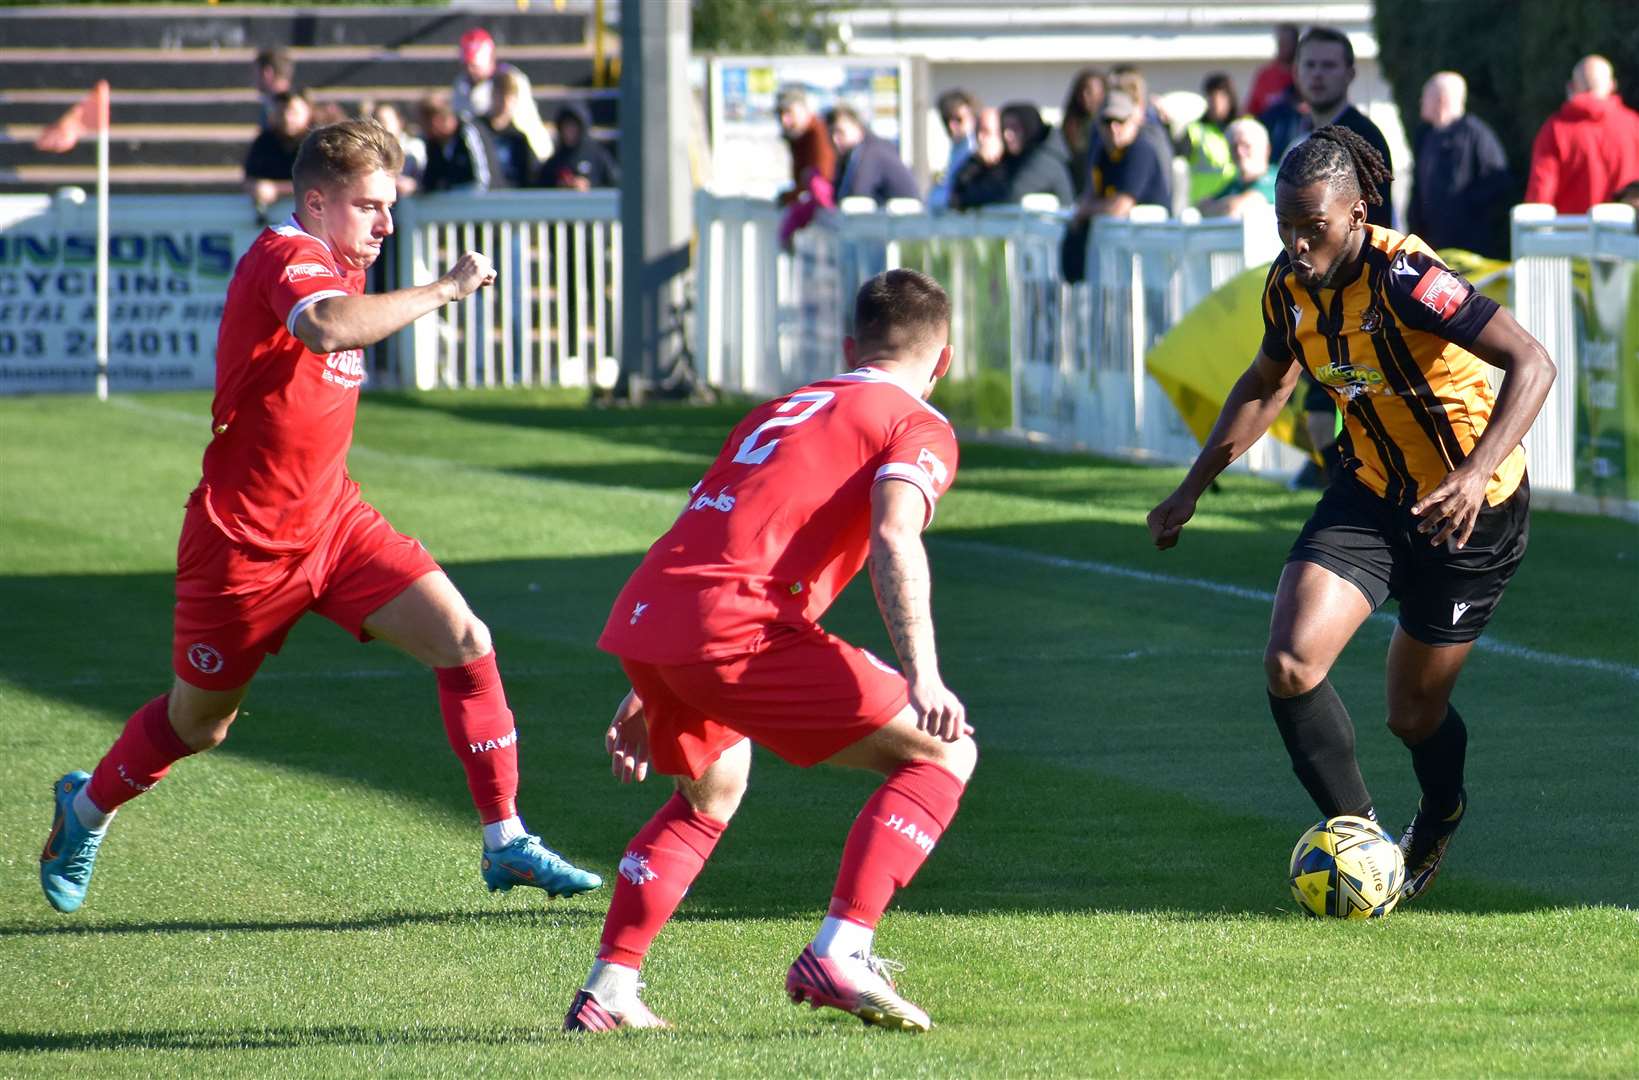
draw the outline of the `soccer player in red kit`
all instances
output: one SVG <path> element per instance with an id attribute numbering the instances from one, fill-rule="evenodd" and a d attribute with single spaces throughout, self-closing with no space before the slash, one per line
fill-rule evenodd
<path id="1" fill-rule="evenodd" d="M 56 784 L 56 815 L 41 857 L 41 886 L 53 907 L 71 913 L 82 904 L 99 847 L 118 806 L 155 786 L 177 760 L 221 744 L 264 657 L 278 651 L 292 625 L 308 610 L 319 613 L 365 641 L 379 636 L 434 669 L 445 729 L 464 770 L 483 828 L 482 876 L 491 890 L 527 885 L 566 895 L 597 888 L 602 880 L 567 863 L 526 831 L 517 813 L 517 736 L 487 630 L 420 542 L 396 532 L 361 496 L 345 467 L 364 370 L 362 349 L 494 280 L 489 259 L 467 252 L 440 280 L 371 297 L 363 294 L 365 274 L 390 232 L 402 153 L 393 137 L 371 121 L 349 121 L 319 129 L 303 140 L 293 171 L 296 211 L 288 222 L 265 229 L 238 264 L 228 290 L 219 335 L 211 440 L 204 453 L 202 481 L 189 498 L 179 545 L 171 690 L 138 709 L 91 775 L 71 771 Z"/>
<path id="2" fill-rule="evenodd" d="M 617 777 L 641 780 L 649 766 L 676 777 L 676 792 L 635 836 L 625 851 L 596 962 L 564 1021 L 567 1031 L 666 1026 L 638 997 L 638 970 L 650 944 L 699 873 L 746 792 L 753 740 L 801 768 L 823 762 L 872 770 L 886 777 L 853 824 L 822 929 L 789 969 L 785 988 L 794 1001 L 839 1008 L 891 1030 L 929 1029 L 928 1015 L 896 992 L 885 963 L 872 955 L 873 930 L 896 889 L 909 883 L 950 822 L 978 757 L 963 705 L 941 680 L 931 615 L 929 565 L 919 536 L 955 474 L 958 450 L 950 423 L 924 400 L 951 363 L 949 298 L 931 277 L 901 268 L 870 279 L 857 296 L 853 337 L 844 344 L 850 370 L 761 405 L 738 424 L 668 533 L 656 541 L 617 599 L 598 645 L 619 657 L 632 687 L 605 737 Z M 905 674 L 821 629 L 817 621 L 867 559 L 880 610 Z"/>

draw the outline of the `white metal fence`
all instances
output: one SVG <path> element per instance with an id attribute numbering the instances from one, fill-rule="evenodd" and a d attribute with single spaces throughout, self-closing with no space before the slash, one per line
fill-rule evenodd
<path id="1" fill-rule="evenodd" d="M 833 372 L 841 362 L 841 342 L 855 289 L 870 275 L 893 265 L 927 270 L 947 287 L 953 302 L 954 383 L 963 388 L 969 419 L 1017 436 L 1134 457 L 1185 461 L 1198 447 L 1160 387 L 1144 371 L 1149 346 L 1219 284 L 1278 250 L 1271 221 L 1168 219 L 1160 208 L 1140 207 L 1131 220 L 1097 223 L 1084 284 L 1066 284 L 1059 264 L 1066 218 L 1056 211 L 1001 206 L 962 214 L 894 213 L 894 209 L 825 215 L 795 235 L 789 252 L 778 251 L 779 212 L 770 203 L 698 194 L 700 308 L 698 357 L 713 384 L 754 394 L 773 394 Z M 1245 468 L 1289 472 L 1301 461 L 1295 451 L 1267 439 L 1245 458 Z"/>
<path id="2" fill-rule="evenodd" d="M 934 274 L 952 293 L 957 364 L 952 381 L 974 423 L 1046 442 L 1141 458 L 1184 462 L 1196 444 L 1144 365 L 1149 347 L 1214 288 L 1278 250 L 1272 222 L 1168 218 L 1155 207 L 1095 225 L 1084 283 L 1066 285 L 1059 264 L 1064 215 L 1013 206 L 963 214 L 929 214 L 916 207 L 823 216 L 780 251 L 780 211 L 769 202 L 697 194 L 695 361 L 714 386 L 755 394 L 778 393 L 836 369 L 854 290 L 867 276 L 889 266 L 915 266 Z M 496 285 L 417 323 L 384 345 L 375 369 L 388 383 L 421 388 L 608 384 L 618 370 L 621 291 L 619 195 L 611 190 L 586 193 L 534 191 L 428 195 L 399 204 L 398 236 L 378 272 L 378 288 L 426 283 L 469 248 L 487 252 L 499 269 Z M 1583 217 L 1555 217 L 1550 208 L 1525 206 L 1514 212 L 1513 310 L 1559 364 L 1560 378 L 1527 441 L 1534 487 L 1582 507 L 1639 517 L 1639 242 L 1632 208 L 1606 205 Z M 116 390 L 210 385 L 221 300 L 233 265 L 258 230 L 244 199 L 115 196 L 111 201 L 112 380 Z M 0 392 L 91 390 L 94 384 L 87 312 L 94 236 L 87 207 L 71 199 L 0 197 Z M 1300 460 L 1294 451 L 1265 439 L 1245 460 L 1256 471 L 1287 471 Z"/>
<path id="3" fill-rule="evenodd" d="M 399 205 L 397 260 L 388 270 L 394 288 L 432 281 L 467 250 L 489 254 L 498 272 L 495 284 L 416 322 L 395 339 L 390 359 L 402 382 L 415 388 L 501 386 L 584 386 L 593 381 L 610 385 L 618 368 L 621 288 L 621 244 L 617 191 L 513 191 L 440 194 L 407 200 Z"/>
<path id="4" fill-rule="evenodd" d="M 1558 378 L 1536 424 L 1525 439 L 1533 488 L 1555 492 L 1571 507 L 1639 517 L 1639 239 L 1634 208 L 1620 204 L 1596 206 L 1588 216 L 1556 216 L 1551 205 L 1531 204 L 1514 207 L 1512 222 L 1512 307 L 1523 326 L 1543 343 L 1558 366 Z"/>

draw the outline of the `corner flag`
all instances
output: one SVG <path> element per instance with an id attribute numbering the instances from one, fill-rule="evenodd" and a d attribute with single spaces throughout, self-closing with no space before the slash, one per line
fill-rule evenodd
<path id="1" fill-rule="evenodd" d="M 66 153 L 75 147 L 82 136 L 88 132 L 101 132 L 107 130 L 109 111 L 109 86 L 106 80 L 99 80 L 88 94 L 64 113 L 58 120 L 44 128 L 35 140 L 35 148 L 52 153 Z"/>

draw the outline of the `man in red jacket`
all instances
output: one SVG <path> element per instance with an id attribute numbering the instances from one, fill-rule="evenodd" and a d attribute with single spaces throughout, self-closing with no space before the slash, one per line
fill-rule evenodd
<path id="1" fill-rule="evenodd" d="M 783 135 L 790 148 L 792 187 L 781 193 L 779 200 L 782 205 L 796 200 L 805 191 L 809 191 L 810 180 L 816 178 L 834 185 L 836 181 L 836 155 L 827 127 L 816 113 L 807 92 L 799 86 L 781 88 L 776 100 L 776 108 Z"/>
<path id="2" fill-rule="evenodd" d="M 1611 63 L 1603 56 L 1591 55 L 1577 63 L 1568 86 L 1568 100 L 1540 129 L 1534 142 L 1525 201 L 1552 204 L 1560 214 L 1583 214 L 1633 180 L 1639 179 L 1639 114 L 1625 106 L 1616 93 L 1616 83 Z"/>

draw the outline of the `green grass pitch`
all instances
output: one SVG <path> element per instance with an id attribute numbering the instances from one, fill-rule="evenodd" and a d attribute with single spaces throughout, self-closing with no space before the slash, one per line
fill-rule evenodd
<path id="1" fill-rule="evenodd" d="M 968 1076 L 1639 1075 L 1639 816 L 1639 531 L 1630 523 L 1537 512 L 1530 554 L 1456 694 L 1470 726 L 1470 815 L 1443 878 L 1423 903 L 1374 924 L 1319 923 L 1299 916 L 1283 882 L 1290 846 L 1315 815 L 1289 769 L 1264 704 L 1260 660 L 1273 581 L 1312 499 L 1245 476 L 1226 479 L 1172 553 L 1152 550 L 1141 520 L 1179 473 L 973 443 L 928 539 L 944 668 L 978 726 L 982 761 L 963 808 L 931 862 L 880 927 L 878 951 L 908 964 L 901 986 L 939 1025 L 925 1038 L 892 1035 L 786 1002 L 782 975 L 823 911 L 846 829 L 873 783 L 867 775 L 795 770 L 760 754 L 744 809 L 647 965 L 648 999 L 676 1031 L 570 1039 L 557 1027 L 594 951 L 608 892 L 554 903 L 524 889 L 494 897 L 480 887 L 476 825 L 438 720 L 431 676 L 383 645 L 362 646 L 314 616 L 265 667 L 230 740 L 121 811 L 82 912 L 60 917 L 39 896 L 36 863 L 58 774 L 92 766 L 131 710 L 167 686 L 174 542 L 208 428 L 206 395 L 0 400 L 0 1076 Z M 617 588 L 717 449 L 736 409 L 593 411 L 559 394 L 367 395 L 351 465 L 368 498 L 436 554 L 494 632 L 522 736 L 523 814 L 553 845 L 611 878 L 625 840 L 665 796 L 664 780 L 624 790 L 609 779 L 600 734 L 623 687 L 615 664 L 592 644 Z M 1332 676 L 1356 717 L 1363 768 L 1391 831 L 1415 808 L 1409 759 L 1382 724 L 1382 659 L 1391 622 L 1383 616 L 1364 628 Z M 862 581 L 836 606 L 827 627 L 886 655 L 886 639 Z"/>

